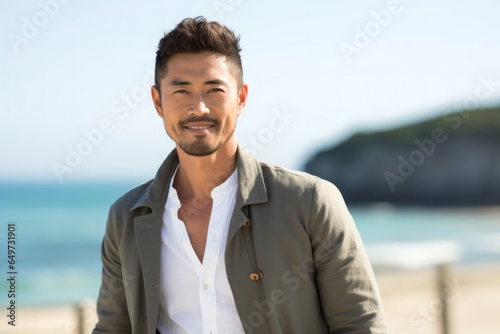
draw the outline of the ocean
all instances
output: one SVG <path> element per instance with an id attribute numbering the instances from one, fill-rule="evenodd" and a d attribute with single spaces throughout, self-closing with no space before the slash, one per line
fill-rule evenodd
<path id="1" fill-rule="evenodd" d="M 0 305 L 7 305 L 10 273 L 7 245 L 9 228 L 15 230 L 15 252 L 16 300 L 19 307 L 76 303 L 86 299 L 97 299 L 101 270 L 100 249 L 109 207 L 120 196 L 135 185 L 123 183 L 48 184 L 4 183 L 0 185 L 0 272 L 5 279 L 0 280 Z M 349 207 L 361 235 L 373 266 L 376 272 L 391 270 L 415 270 L 449 262 L 457 265 L 491 263 L 500 264 L 500 208 L 471 209 L 397 208 L 382 204 L 369 207 Z"/>

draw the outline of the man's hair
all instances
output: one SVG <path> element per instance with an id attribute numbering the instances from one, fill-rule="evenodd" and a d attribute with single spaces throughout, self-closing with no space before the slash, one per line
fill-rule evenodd
<path id="1" fill-rule="evenodd" d="M 161 80 L 167 73 L 167 64 L 169 59 L 174 55 L 180 53 L 188 53 L 192 54 L 210 51 L 226 57 L 225 59 L 240 88 L 243 83 L 243 73 L 240 55 L 241 49 L 239 45 L 240 38 L 235 35 L 233 31 L 222 25 L 217 22 L 208 22 L 204 17 L 200 16 L 195 18 L 187 18 L 183 20 L 172 30 L 161 39 L 158 45 L 158 49 L 156 54 L 155 73 L 155 86 L 159 89 Z"/>

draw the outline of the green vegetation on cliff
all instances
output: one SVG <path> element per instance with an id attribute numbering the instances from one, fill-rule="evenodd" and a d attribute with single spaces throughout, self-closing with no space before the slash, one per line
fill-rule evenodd
<path id="1" fill-rule="evenodd" d="M 358 133 L 341 143 L 314 156 L 305 166 L 306 171 L 326 179 L 337 185 L 345 196 L 347 202 L 359 204 L 378 202 L 386 202 L 405 205 L 500 205 L 500 107 L 449 113 L 418 123 L 378 132 L 366 132 Z"/>

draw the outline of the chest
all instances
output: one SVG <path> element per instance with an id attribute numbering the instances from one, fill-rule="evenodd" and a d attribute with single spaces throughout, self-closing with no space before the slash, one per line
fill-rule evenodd
<path id="1" fill-rule="evenodd" d="M 178 219 L 183 223 L 192 248 L 197 257 L 200 262 L 203 262 L 207 239 L 208 232 L 212 210 L 213 200 L 209 199 L 204 199 L 203 201 L 185 200 L 180 201 L 181 205 L 177 213 Z"/>

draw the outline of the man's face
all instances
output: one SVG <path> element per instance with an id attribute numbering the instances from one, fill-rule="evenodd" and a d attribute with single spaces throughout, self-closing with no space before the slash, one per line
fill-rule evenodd
<path id="1" fill-rule="evenodd" d="M 168 135 L 173 139 L 177 146 L 189 155 L 200 156 L 210 155 L 227 143 L 236 144 L 236 138 L 233 134 L 236 126 L 236 120 L 245 105 L 248 88 L 244 84 L 240 89 L 223 56 L 210 52 L 204 52 L 195 54 L 177 54 L 171 57 L 167 64 L 167 75 L 160 80 L 161 93 L 153 86 L 152 91 L 153 99 L 157 112 L 164 121 L 164 125 Z"/>

